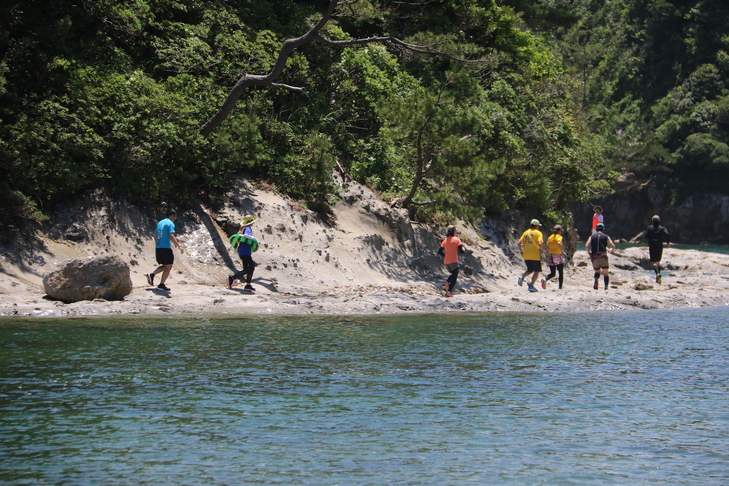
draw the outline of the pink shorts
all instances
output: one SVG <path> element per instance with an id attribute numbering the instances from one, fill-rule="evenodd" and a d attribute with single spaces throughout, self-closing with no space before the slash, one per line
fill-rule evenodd
<path id="1" fill-rule="evenodd" d="M 550 266 L 556 266 L 564 263 L 564 258 L 562 254 L 550 254 L 547 259 L 547 265 Z"/>

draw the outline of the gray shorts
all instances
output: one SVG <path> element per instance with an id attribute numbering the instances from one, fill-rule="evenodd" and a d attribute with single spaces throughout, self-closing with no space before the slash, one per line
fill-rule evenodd
<path id="1" fill-rule="evenodd" d="M 607 269 L 609 268 L 608 255 L 604 254 L 593 260 L 592 259 L 593 270 Z"/>
<path id="2" fill-rule="evenodd" d="M 452 272 L 453 271 L 460 268 L 460 266 L 458 262 L 454 262 L 456 263 L 452 263 L 446 264 L 447 269 Z"/>

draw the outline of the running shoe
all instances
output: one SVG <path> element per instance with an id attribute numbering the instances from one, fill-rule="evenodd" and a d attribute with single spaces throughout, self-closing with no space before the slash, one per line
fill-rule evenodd
<path id="1" fill-rule="evenodd" d="M 150 273 L 151 274 L 146 274 L 146 278 L 149 286 L 154 286 L 154 274 Z"/>
<path id="2" fill-rule="evenodd" d="M 519 286 L 522 286 L 524 281 L 524 276 L 519 276 L 517 282 Z"/>
<path id="3" fill-rule="evenodd" d="M 663 283 L 662 282 L 662 278 L 661 274 L 658 274 L 656 277 L 656 282 L 659 284 Z"/>
<path id="4" fill-rule="evenodd" d="M 598 284 L 598 280 L 595 280 L 593 287 L 594 290 L 598 290 L 599 286 Z"/>
<path id="5" fill-rule="evenodd" d="M 450 291 L 446 291 L 445 296 L 448 297 L 452 297 L 453 295 Z"/>
<path id="6" fill-rule="evenodd" d="M 546 289 L 547 285 L 547 283 L 545 279 L 542 279 L 541 281 L 541 285 L 542 289 Z"/>
<path id="7" fill-rule="evenodd" d="M 162 283 L 161 283 L 156 287 L 160 290 L 166 291 L 170 291 L 171 289 L 166 286 Z"/>
<path id="8" fill-rule="evenodd" d="M 233 276 L 228 276 L 227 281 L 227 287 L 228 289 L 232 289 L 234 281 L 235 280 Z"/>
<path id="9" fill-rule="evenodd" d="M 254 292 L 257 290 L 254 287 L 249 284 L 247 284 L 246 286 L 245 284 L 244 290 L 252 292 Z"/>
<path id="10" fill-rule="evenodd" d="M 444 282 L 442 287 L 444 292 L 448 292 L 449 291 L 449 287 L 448 282 Z"/>
<path id="11" fill-rule="evenodd" d="M 538 290 L 533 286 L 529 285 L 528 288 L 529 292 L 538 292 Z"/>

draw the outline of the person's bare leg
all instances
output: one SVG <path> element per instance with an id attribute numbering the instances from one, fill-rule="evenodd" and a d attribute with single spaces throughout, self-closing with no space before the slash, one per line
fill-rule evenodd
<path id="1" fill-rule="evenodd" d="M 163 268 L 162 275 L 160 281 L 160 285 L 163 285 L 168 277 L 171 271 L 172 267 L 172 265 L 164 265 Z"/>

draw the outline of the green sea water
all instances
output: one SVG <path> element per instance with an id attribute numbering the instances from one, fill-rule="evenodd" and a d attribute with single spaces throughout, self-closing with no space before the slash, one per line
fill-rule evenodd
<path id="1" fill-rule="evenodd" d="M 729 245 L 698 245 L 676 244 L 671 244 L 671 248 L 686 250 L 694 250 L 711 253 L 729 254 Z M 648 246 L 646 242 L 640 243 L 616 243 L 616 248 L 621 249 L 636 247 L 646 247 Z M 584 247 L 584 242 L 583 242 L 580 248 Z"/>
<path id="2" fill-rule="evenodd" d="M 596 312 L 584 314 L 475 314 L 348 317 L 244 317 L 221 320 L 186 318 L 72 319 L 0 319 L 0 484 L 129 485 L 388 485 L 533 484 L 556 485 L 615 484 L 728 484 L 729 476 L 729 307 L 667 311 Z"/>

